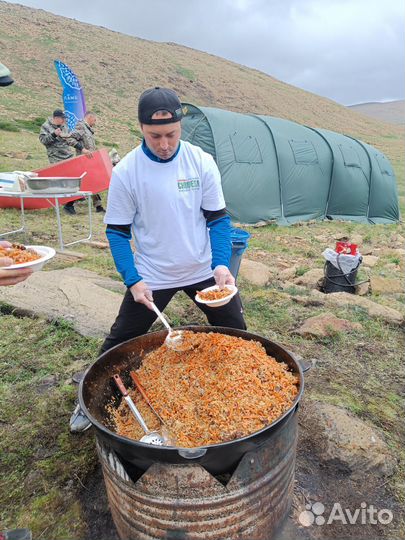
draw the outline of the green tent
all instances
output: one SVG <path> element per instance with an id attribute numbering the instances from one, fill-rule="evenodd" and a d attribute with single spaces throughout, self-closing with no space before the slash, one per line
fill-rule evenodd
<path id="1" fill-rule="evenodd" d="M 263 220 L 275 220 L 281 225 L 312 219 L 340 219 L 366 223 L 390 223 L 399 221 L 398 199 L 395 176 L 389 161 L 382 153 L 365 143 L 341 134 L 322 129 L 315 129 L 286 120 L 267 116 L 241 114 L 219 109 L 198 107 L 184 102 L 185 116 L 182 121 L 182 139 L 199 146 L 214 157 L 221 173 L 224 193 L 228 211 L 233 220 L 244 223 L 253 223 Z"/>

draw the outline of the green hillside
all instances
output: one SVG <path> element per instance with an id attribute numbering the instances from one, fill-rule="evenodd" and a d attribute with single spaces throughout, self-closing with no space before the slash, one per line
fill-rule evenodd
<path id="1" fill-rule="evenodd" d="M 175 89 L 183 101 L 238 111 L 265 114 L 285 118 L 315 127 L 321 127 L 346 133 L 376 146 L 390 157 L 398 175 L 402 177 L 404 171 L 402 152 L 404 129 L 372 120 L 334 102 L 282 82 L 261 72 L 203 52 L 172 43 L 159 43 L 133 37 L 38 10 L 0 1 L 0 39 L 1 59 L 12 71 L 16 83 L 2 90 L 0 105 L 0 170 L 32 169 L 47 162 L 44 149 L 37 140 L 38 124 L 55 108 L 61 105 L 61 89 L 53 64 L 55 58 L 67 63 L 78 75 L 84 88 L 88 107 L 99 113 L 98 144 L 109 147 L 115 144 L 121 154 L 125 154 L 139 138 L 139 131 L 136 121 L 136 105 L 139 94 L 147 87 L 155 85 L 166 85 Z"/>

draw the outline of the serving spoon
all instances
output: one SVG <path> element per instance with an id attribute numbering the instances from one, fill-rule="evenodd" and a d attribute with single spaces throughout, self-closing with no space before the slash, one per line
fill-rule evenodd
<path id="1" fill-rule="evenodd" d="M 173 331 L 167 320 L 161 311 L 157 307 L 154 302 L 150 302 L 154 311 L 160 320 L 168 331 L 168 334 L 165 339 L 165 343 L 168 348 L 175 350 L 181 350 L 177 348 L 182 344 L 183 336 L 183 331 Z"/>
<path id="2" fill-rule="evenodd" d="M 133 414 L 143 430 L 145 434 L 140 440 L 141 442 L 154 445 L 161 446 L 166 445 L 167 443 L 160 433 L 156 431 L 151 431 L 147 426 L 142 416 L 129 394 L 121 378 L 118 374 L 114 374 L 113 379 L 119 390 L 123 396 Z"/>

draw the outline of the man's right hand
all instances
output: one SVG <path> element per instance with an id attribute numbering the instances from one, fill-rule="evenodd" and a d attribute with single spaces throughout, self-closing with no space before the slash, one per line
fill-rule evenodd
<path id="1" fill-rule="evenodd" d="M 54 130 L 54 134 L 57 136 L 61 136 L 62 132 L 63 131 L 59 128 L 57 128 Z"/>
<path id="2" fill-rule="evenodd" d="M 143 280 L 141 280 L 129 288 L 132 294 L 135 301 L 143 304 L 147 307 L 152 310 L 151 302 L 153 301 L 153 296 L 151 291 Z"/>

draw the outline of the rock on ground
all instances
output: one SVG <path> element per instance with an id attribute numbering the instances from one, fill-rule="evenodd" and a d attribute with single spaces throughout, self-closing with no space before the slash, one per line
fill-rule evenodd
<path id="1" fill-rule="evenodd" d="M 12 287 L 2 287 L 0 291 L 0 300 L 5 302 L 17 308 L 43 316 L 50 320 L 63 319 L 72 322 L 76 331 L 85 336 L 104 337 L 108 332 L 117 315 L 125 288 L 122 283 L 107 278 L 103 278 L 93 272 L 77 268 L 68 268 L 62 270 L 44 271 L 36 272 L 27 280 Z"/>
<path id="2" fill-rule="evenodd" d="M 311 297 L 316 299 L 324 303 L 324 305 L 331 306 L 346 307 L 349 305 L 359 306 L 366 310 L 371 317 L 380 318 L 391 324 L 400 325 L 404 324 L 404 315 L 397 310 L 377 303 L 364 297 L 355 295 L 349 293 L 343 292 L 324 294 L 316 290 L 311 291 Z"/>
<path id="3" fill-rule="evenodd" d="M 349 473 L 353 479 L 361 479 L 365 473 L 371 473 L 377 478 L 392 475 L 397 462 L 383 438 L 374 428 L 345 409 L 337 406 L 317 401 L 307 401 L 301 422 L 310 429 L 312 440 L 313 445 L 321 462 L 333 464 L 337 467 Z"/>
<path id="4" fill-rule="evenodd" d="M 309 318 L 303 324 L 295 333 L 307 338 L 318 337 L 325 337 L 330 336 L 336 333 L 349 332 L 361 330 L 363 326 L 359 323 L 354 323 L 347 320 L 338 318 L 333 313 L 323 313 L 323 314 Z"/>
<path id="5" fill-rule="evenodd" d="M 364 255 L 362 261 L 363 265 L 371 268 L 375 266 L 379 260 L 379 258 L 378 256 L 368 255 Z"/>
<path id="6" fill-rule="evenodd" d="M 278 278 L 284 281 L 292 279 L 296 276 L 296 272 L 299 266 L 295 265 L 278 271 Z"/>
<path id="7" fill-rule="evenodd" d="M 370 291 L 370 284 L 369 282 L 365 282 L 360 284 L 355 287 L 356 293 L 358 295 L 362 296 L 367 295 Z"/>
<path id="8" fill-rule="evenodd" d="M 271 276 L 271 272 L 270 268 L 266 265 L 262 263 L 254 261 L 244 258 L 242 260 L 239 272 L 239 276 L 251 283 L 258 286 L 265 286 L 269 281 Z"/>
<path id="9" fill-rule="evenodd" d="M 301 276 L 296 278 L 294 281 L 295 284 L 305 286 L 309 288 L 315 289 L 318 285 L 318 281 L 324 277 L 324 269 L 312 269 L 305 273 Z"/>

